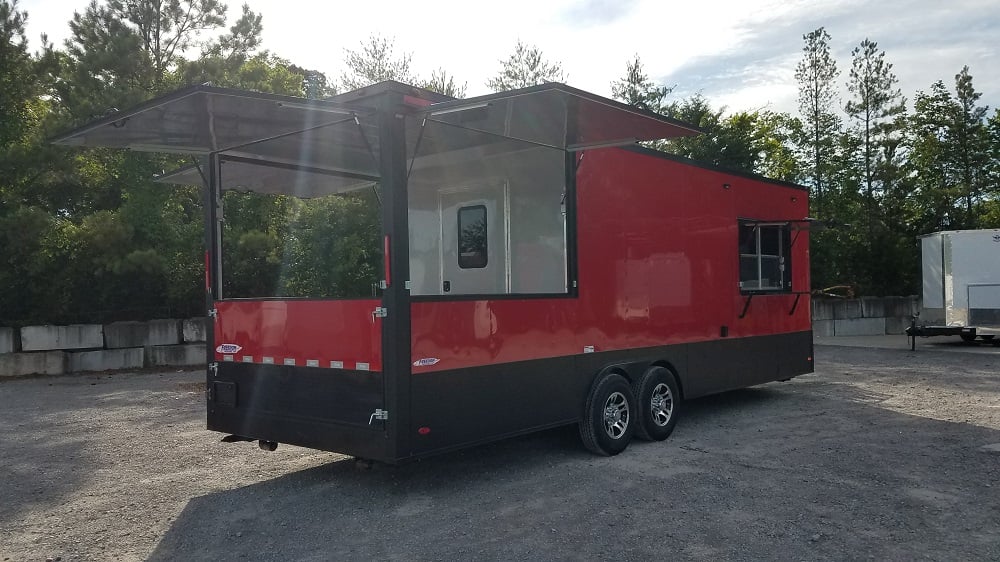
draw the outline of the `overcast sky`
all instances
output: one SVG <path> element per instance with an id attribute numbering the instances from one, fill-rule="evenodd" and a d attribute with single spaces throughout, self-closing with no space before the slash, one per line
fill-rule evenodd
<path id="1" fill-rule="evenodd" d="M 797 113 L 794 67 L 801 57 L 802 35 L 823 25 L 831 35 L 834 54 L 842 73 L 838 81 L 842 89 L 850 67 L 850 51 L 866 37 L 876 41 L 894 67 L 903 93 L 911 102 L 916 90 L 926 90 L 939 78 L 952 88 L 955 74 L 966 64 L 991 111 L 1000 104 L 1000 7 L 997 0 L 895 0 L 884 2 L 857 0 L 697 0 L 684 2 L 659 0 L 538 0 L 403 2 L 394 0 L 360 1 L 249 0 L 251 8 L 263 15 L 264 47 L 302 67 L 320 70 L 333 79 L 340 76 L 344 48 L 356 49 L 372 33 L 395 39 L 396 51 L 412 53 L 412 69 L 421 77 L 441 66 L 468 85 L 468 96 L 489 93 L 484 83 L 495 74 L 518 40 L 538 46 L 549 60 L 562 63 L 569 85 L 610 96 L 610 82 L 624 74 L 626 62 L 638 53 L 652 80 L 676 87 L 675 98 L 701 92 L 715 107 L 726 105 L 731 111 L 766 108 Z M 29 12 L 29 34 L 35 46 L 42 31 L 59 44 L 68 34 L 68 22 L 74 10 L 83 11 L 87 0 L 21 0 L 20 8 Z M 230 21 L 239 16 L 242 2 L 230 1 Z"/>

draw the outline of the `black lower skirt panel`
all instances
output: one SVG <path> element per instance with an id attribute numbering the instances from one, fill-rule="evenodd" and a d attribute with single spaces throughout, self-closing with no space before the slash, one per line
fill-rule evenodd
<path id="1" fill-rule="evenodd" d="M 217 375 L 209 375 L 208 429 L 247 437 L 309 447 L 390 462 L 435 454 L 551 427 L 576 423 L 583 414 L 584 401 L 595 376 L 606 369 L 617 369 L 635 381 L 653 363 L 670 366 L 679 376 L 682 394 L 687 399 L 793 377 L 813 370 L 812 332 L 803 332 L 584 354 L 411 375 L 410 384 L 410 420 L 392 418 L 398 436 L 377 421 L 370 424 L 371 414 L 383 406 L 383 374 L 374 372 L 221 362 Z"/>

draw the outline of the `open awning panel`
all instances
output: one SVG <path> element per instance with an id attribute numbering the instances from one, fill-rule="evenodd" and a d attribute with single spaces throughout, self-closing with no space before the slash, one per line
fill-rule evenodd
<path id="1" fill-rule="evenodd" d="M 129 148 L 138 151 L 203 155 L 213 152 L 274 160 L 283 163 L 377 175 L 378 145 L 370 110 L 332 102 L 203 86 L 194 86 L 154 99 L 133 109 L 117 113 L 55 138 L 53 143 L 74 146 Z"/>
<path id="2" fill-rule="evenodd" d="M 313 198 L 353 191 L 373 186 L 376 180 L 350 174 L 333 173 L 320 170 L 284 165 L 241 158 L 225 158 L 220 161 L 219 184 L 221 190 L 248 191 L 258 193 L 290 195 L 300 198 Z M 204 185 L 209 172 L 198 166 L 187 166 L 157 177 L 155 181 L 159 183 L 182 185 Z"/>
<path id="3" fill-rule="evenodd" d="M 539 86 L 473 98 L 433 104 L 426 109 L 426 116 L 429 120 L 461 128 L 570 151 L 631 144 L 637 142 L 695 135 L 701 132 L 694 126 L 557 83 L 547 83 Z"/>

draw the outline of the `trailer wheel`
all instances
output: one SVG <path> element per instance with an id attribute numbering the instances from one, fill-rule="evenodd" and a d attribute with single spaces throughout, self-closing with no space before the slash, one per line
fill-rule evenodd
<path id="1" fill-rule="evenodd" d="M 636 427 L 636 403 L 631 387 L 626 379 L 619 374 L 609 373 L 595 381 L 586 401 L 583 419 L 579 425 L 581 438 L 585 447 L 593 453 L 604 456 L 611 456 L 620 453 L 628 446 Z"/>
<path id="2" fill-rule="evenodd" d="M 637 435 L 644 440 L 655 441 L 661 441 L 667 438 L 673 431 L 679 414 L 680 402 L 680 396 L 676 380 L 670 370 L 664 367 L 655 366 L 648 369 L 638 381 L 635 387 L 635 394 L 638 405 L 638 414 Z"/>

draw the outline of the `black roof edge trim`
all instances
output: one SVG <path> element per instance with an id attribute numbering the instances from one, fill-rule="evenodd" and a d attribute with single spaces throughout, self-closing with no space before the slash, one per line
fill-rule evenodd
<path id="1" fill-rule="evenodd" d="M 543 84 L 512 90 L 468 98 L 436 103 L 416 111 L 418 113 L 430 113 L 460 107 L 466 105 L 486 102 L 552 90 L 557 90 L 621 110 L 626 111 L 700 134 L 706 132 L 695 125 L 685 122 L 657 113 L 589 92 L 558 82 L 548 82 Z"/>
<path id="2" fill-rule="evenodd" d="M 709 170 L 728 174 L 749 179 L 755 180 L 795 189 L 809 193 L 809 187 L 792 182 L 770 178 L 765 176 L 744 170 L 729 168 L 649 148 L 640 145 L 619 147 L 620 149 L 660 158 Z"/>
<path id="3" fill-rule="evenodd" d="M 59 144 L 73 137 L 90 130 L 96 129 L 127 118 L 153 108 L 194 95 L 202 93 L 254 98 L 266 101 L 294 103 L 298 106 L 316 106 L 317 110 L 325 107 L 341 109 L 364 114 L 373 113 L 372 109 L 361 106 L 356 106 L 334 101 L 320 100 L 314 100 L 300 97 L 213 86 L 203 84 L 184 87 L 150 99 L 128 109 L 119 111 L 105 117 L 92 120 L 71 130 L 49 138 L 46 142 L 52 144 Z"/>

